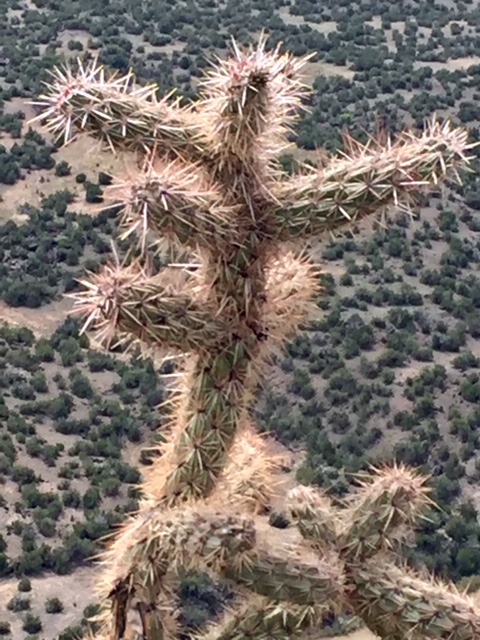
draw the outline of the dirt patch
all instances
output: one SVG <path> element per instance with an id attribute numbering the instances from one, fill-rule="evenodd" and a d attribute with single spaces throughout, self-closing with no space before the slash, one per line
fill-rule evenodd
<path id="1" fill-rule="evenodd" d="M 78 623 L 82 616 L 83 609 L 93 602 L 92 590 L 96 568 L 83 568 L 68 576 L 59 576 L 53 574 L 31 579 L 32 591 L 23 595 L 31 598 L 31 609 L 36 615 L 40 614 L 44 621 L 44 626 L 48 618 L 48 636 L 41 636 L 53 640 L 68 626 Z M 26 635 L 22 628 L 22 621 L 19 615 L 6 610 L 6 604 L 17 592 L 18 581 L 0 581 L 0 600 L 2 604 L 0 608 L 2 620 L 11 622 L 12 638 L 22 638 Z M 60 614 L 45 614 L 45 601 L 58 596 L 64 606 L 64 611 Z"/>
<path id="2" fill-rule="evenodd" d="M 469 56 L 467 57 L 460 57 L 455 59 L 451 59 L 445 62 L 439 62 L 435 61 L 429 62 L 417 61 L 413 62 L 413 68 L 418 69 L 426 66 L 431 67 L 434 72 L 436 71 L 445 69 L 449 71 L 462 70 L 466 70 L 471 66 L 480 64 L 480 56 Z"/>
<path id="3" fill-rule="evenodd" d="M 311 83 L 319 76 L 333 76 L 337 75 L 347 79 L 352 80 L 356 72 L 345 67 L 321 61 L 316 62 L 307 63 L 305 67 L 306 82 Z"/>
<path id="4" fill-rule="evenodd" d="M 66 161 L 72 168 L 71 175 L 57 178 L 52 170 L 36 170 L 28 172 L 17 182 L 13 185 L 0 185 L 0 222 L 12 219 L 19 223 L 25 220 L 25 216 L 18 212 L 19 207 L 27 203 L 32 206 L 39 207 L 42 199 L 60 190 L 66 189 L 75 194 L 75 201 L 69 206 L 69 210 L 87 214 L 98 213 L 99 205 L 86 203 L 84 187 L 75 180 L 76 175 L 83 173 L 93 182 L 97 182 L 99 170 L 118 176 L 125 174 L 129 165 L 126 155 L 120 154 L 115 156 L 98 142 L 86 135 L 80 135 L 77 139 L 58 150 L 55 156 L 56 162 Z M 35 116 L 34 108 L 21 98 L 15 98 L 5 104 L 4 113 L 12 113 L 20 110 L 24 112 L 27 122 Z M 47 130 L 37 122 L 24 126 L 24 133 L 30 127 L 41 134 L 48 142 L 52 142 L 52 137 Z M 14 142 L 7 137 L 5 141 L 7 148 Z M 4 144 L 3 137 L 0 142 Z"/>
<path id="5" fill-rule="evenodd" d="M 50 304 L 43 306 L 40 313 L 38 309 L 20 308 L 14 308 L 9 306 L 4 302 L 0 300 L 0 321 L 19 326 L 27 326 L 38 337 L 48 337 L 63 323 L 72 307 L 73 303 L 67 298 L 63 298 Z"/>
<path id="6" fill-rule="evenodd" d="M 303 16 L 299 15 L 292 15 L 290 12 L 290 7 L 281 7 L 277 12 L 286 25 L 301 25 L 306 24 L 313 30 L 317 31 L 320 33 L 326 34 L 337 31 L 337 21 L 329 21 L 323 20 L 318 23 L 305 20 Z"/>

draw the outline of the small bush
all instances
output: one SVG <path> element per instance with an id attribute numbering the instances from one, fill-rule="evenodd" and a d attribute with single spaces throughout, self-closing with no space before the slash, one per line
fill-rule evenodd
<path id="1" fill-rule="evenodd" d="M 36 616 L 31 613 L 27 613 L 22 626 L 23 630 L 30 634 L 35 634 L 42 630 L 42 624 L 40 618 Z"/>
<path id="2" fill-rule="evenodd" d="M 7 610 L 17 613 L 23 611 L 28 611 L 31 605 L 30 598 L 23 598 L 17 595 L 12 598 L 7 604 Z"/>
<path id="3" fill-rule="evenodd" d="M 45 604 L 45 609 L 46 613 L 51 614 L 57 614 L 62 612 L 64 608 L 62 601 L 58 597 L 54 597 L 47 600 Z"/>
<path id="4" fill-rule="evenodd" d="M 30 592 L 32 588 L 30 579 L 26 577 L 23 577 L 19 582 L 17 588 L 19 592 Z"/>

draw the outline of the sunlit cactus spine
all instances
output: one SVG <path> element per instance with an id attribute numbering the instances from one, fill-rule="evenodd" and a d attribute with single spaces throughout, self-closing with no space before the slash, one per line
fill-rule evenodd
<path id="1" fill-rule="evenodd" d="M 203 570 L 229 583 L 238 593 L 234 607 L 204 633 L 209 640 L 286 639 L 322 622 L 324 615 L 352 611 L 380 636 L 392 640 L 413 639 L 480 640 L 480 610 L 449 586 L 426 582 L 395 563 L 393 539 L 414 523 L 427 502 L 422 480 L 404 468 L 377 471 L 342 512 L 337 512 L 328 499 L 312 489 L 298 488 L 289 494 L 288 505 L 299 529 L 276 530 L 266 525 L 264 513 L 277 489 L 278 463 L 252 425 L 249 412 L 265 361 L 317 310 L 313 299 L 319 289 L 318 267 L 308 258 L 308 243 L 324 234 L 384 211 L 387 206 L 411 205 L 414 194 L 469 165 L 467 132 L 433 120 L 418 134 L 403 132 L 394 143 L 387 138 L 362 145 L 346 137 L 343 154 L 324 160 L 319 168 L 303 167 L 296 176 L 285 175 L 278 161 L 306 93 L 299 74 L 307 59 L 297 59 L 276 49 L 268 52 L 263 36 L 256 48 L 243 52 L 234 44 L 229 60 L 218 60 L 200 86 L 200 100 L 186 108 L 170 96 L 158 100 L 156 86 L 136 87 L 131 75 L 110 77 L 98 64 L 55 72 L 46 94 L 36 104 L 42 109 L 38 118 L 67 142 L 82 130 L 107 144 L 113 151 L 145 156 L 143 165 L 109 188 L 110 198 L 124 207 L 119 221 L 124 237 L 134 234 L 139 238 L 140 257 L 127 263 L 116 260 L 83 282 L 84 289 L 77 297 L 77 310 L 105 347 L 115 342 L 143 346 L 152 354 L 177 353 L 185 366 L 172 399 L 168 443 L 144 480 L 141 509 L 124 524 L 100 559 L 98 592 L 105 604 L 97 639 L 120 640 L 137 635 L 145 640 L 177 639 L 180 633 L 174 587 L 185 569 Z M 177 255 L 177 264 L 155 273 L 152 254 Z"/>

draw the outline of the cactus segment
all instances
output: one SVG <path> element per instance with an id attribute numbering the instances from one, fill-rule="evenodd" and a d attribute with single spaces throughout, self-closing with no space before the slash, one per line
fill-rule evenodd
<path id="1" fill-rule="evenodd" d="M 254 48 L 244 52 L 233 41 L 233 55 L 226 59 L 218 59 L 212 69 L 200 83 L 202 112 L 206 129 L 210 131 L 211 150 L 222 157 L 237 157 L 243 161 L 254 158 L 259 150 L 276 153 L 287 145 L 286 135 L 290 132 L 289 122 L 295 120 L 298 112 L 302 107 L 302 100 L 306 95 L 306 88 L 302 85 L 300 73 L 310 56 L 295 58 L 289 54 L 280 54 L 280 45 L 273 51 L 266 51 L 267 39 L 262 35 Z"/>
<path id="2" fill-rule="evenodd" d="M 125 230 L 121 237 L 125 238 L 133 234 L 138 236 L 143 253 L 156 247 L 152 238 L 177 248 L 195 250 L 200 247 L 207 248 L 218 242 L 219 238 L 225 238 L 231 230 L 232 209 L 226 209 L 222 204 L 221 194 L 210 182 L 200 166 L 193 167 L 178 160 L 166 163 L 153 156 L 142 170 L 121 181 L 117 181 L 105 189 L 105 197 L 122 206 L 123 211 L 118 225 Z"/>
<path id="3" fill-rule="evenodd" d="M 88 133 L 107 145 L 113 153 L 120 151 L 141 152 L 150 154 L 154 148 L 160 154 L 175 157 L 201 158 L 205 148 L 200 139 L 198 126 L 192 119 L 188 110 L 178 108 L 177 103 L 171 101 L 171 94 L 159 100 L 157 96 L 158 87 L 154 84 L 142 87 L 133 87 L 133 75 L 131 71 L 122 77 L 117 74 L 106 74 L 105 68 L 95 60 L 86 67 L 78 60 L 78 69 L 75 73 L 70 67 L 56 68 L 52 71 L 52 83 L 46 84 L 47 92 L 31 103 L 35 107 L 41 109 L 41 113 L 30 122 L 41 121 L 57 138 L 63 138 L 64 144 L 73 140 L 79 132 Z"/>
<path id="4" fill-rule="evenodd" d="M 472 597 L 459 593 L 454 587 L 432 579 L 428 580 L 418 576 L 410 569 L 381 562 L 376 558 L 355 566 L 355 570 L 351 572 L 352 592 L 349 599 L 357 615 L 361 617 L 372 631 L 385 638 L 416 640 L 480 640 L 480 608 Z"/>
<path id="5" fill-rule="evenodd" d="M 148 346 L 158 346 L 167 347 L 180 352 L 200 352 L 207 349 L 217 341 L 218 334 L 223 330 L 221 319 L 217 320 L 210 315 L 205 307 L 179 292 L 175 295 L 163 286 L 158 277 L 152 276 L 137 262 L 133 262 L 129 266 L 107 265 L 96 274 L 90 274 L 89 279 L 81 281 L 86 289 L 76 296 L 76 312 L 86 317 L 85 330 L 93 324 L 97 333 L 97 342 L 107 348 L 112 346 L 112 342 L 116 335 L 120 334 L 119 342 L 138 341 Z"/>
<path id="6" fill-rule="evenodd" d="M 254 638 L 258 640 L 288 640 L 299 635 L 303 631 L 310 628 L 321 621 L 325 608 L 321 607 L 317 608 L 313 607 L 272 603 L 266 598 L 252 596 L 243 602 L 236 603 L 234 609 L 228 611 L 204 633 L 194 636 L 193 640 L 246 640 Z"/>
<path id="7" fill-rule="evenodd" d="M 280 183 L 275 194 L 281 204 L 276 210 L 279 239 L 284 241 L 317 236 L 344 226 L 351 226 L 367 216 L 384 211 L 389 206 L 403 206 L 407 211 L 414 202 L 414 195 L 426 187 L 439 184 L 447 175 L 457 175 L 457 170 L 469 162 L 466 152 L 475 145 L 468 145 L 468 131 L 454 127 L 447 121 L 441 124 L 434 118 L 425 128 L 421 136 L 405 130 L 394 143 L 388 138 L 386 145 L 371 139 L 365 146 L 348 138 L 348 151 L 341 156 L 330 160 L 326 167 L 318 169 L 308 168 L 308 173 Z"/>
<path id="8" fill-rule="evenodd" d="M 391 536 L 396 534 L 402 528 L 407 527 L 411 530 L 425 513 L 425 509 L 433 504 L 428 496 L 429 490 L 425 483 L 425 478 L 403 466 L 394 466 L 384 469 L 372 469 L 371 475 L 366 475 L 360 484 L 358 492 L 351 496 L 349 507 L 343 513 L 343 530 L 339 536 L 337 546 L 343 557 L 353 561 L 359 558 L 366 559 L 381 550 L 391 547 Z"/>
<path id="9" fill-rule="evenodd" d="M 239 566 L 229 566 L 223 573 L 225 577 L 249 589 L 274 601 L 285 601 L 299 605 L 325 605 L 331 608 L 339 608 L 344 602 L 344 588 L 343 575 L 340 567 L 333 557 L 323 561 L 307 547 L 286 545 L 279 545 L 278 549 L 259 548 L 248 557 L 248 562 L 243 563 Z"/>
<path id="10" fill-rule="evenodd" d="M 312 487 L 298 486 L 289 492 L 287 496 L 287 507 L 291 516 L 296 523 L 302 536 L 313 543 L 318 548 L 323 550 L 336 544 L 339 533 L 339 516 L 330 499 L 319 491 Z"/>

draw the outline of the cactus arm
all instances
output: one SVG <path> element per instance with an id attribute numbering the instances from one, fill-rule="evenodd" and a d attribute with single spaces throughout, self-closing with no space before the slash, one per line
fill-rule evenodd
<path id="1" fill-rule="evenodd" d="M 433 580 L 427 581 L 414 574 L 411 570 L 380 561 L 376 558 L 355 567 L 350 574 L 353 588 L 349 600 L 355 611 L 373 632 L 382 638 L 408 638 L 412 640 L 477 640 L 480 636 L 480 608 L 473 598 L 458 592 L 454 587 Z"/>
<path id="2" fill-rule="evenodd" d="M 287 496 L 287 507 L 292 518 L 296 523 L 301 534 L 305 539 L 311 541 L 316 548 L 324 551 L 327 547 L 335 548 L 338 538 L 338 525 L 340 515 L 333 505 L 329 497 L 312 487 L 298 486 L 290 491 Z"/>
<path id="3" fill-rule="evenodd" d="M 291 516 L 296 522 L 303 537 L 313 542 L 316 547 L 321 549 L 328 545 L 335 548 L 346 562 L 350 562 L 367 559 L 381 550 L 390 548 L 394 537 L 405 527 L 411 529 L 418 521 L 426 507 L 432 505 L 425 482 L 425 478 L 405 467 L 395 465 L 384 469 L 373 469 L 371 475 L 367 475 L 364 481 L 359 483 L 358 491 L 350 497 L 347 508 L 341 510 L 335 509 L 328 497 L 311 487 L 298 487 L 290 491 L 287 497 L 287 503 Z"/>
<path id="4" fill-rule="evenodd" d="M 252 595 L 244 602 L 235 603 L 233 610 L 229 610 L 203 633 L 194 636 L 192 640 L 247 640 L 253 638 L 257 640 L 289 640 L 315 625 L 322 617 L 323 608 L 314 608 L 314 607 L 272 603 L 267 599 Z"/>
<path id="5" fill-rule="evenodd" d="M 429 490 L 425 484 L 426 479 L 402 465 L 395 465 L 384 469 L 375 469 L 360 482 L 357 493 L 350 496 L 348 507 L 342 511 L 342 526 L 337 541 L 337 549 L 347 562 L 367 559 L 382 549 L 390 548 L 393 537 L 406 528 L 410 531 L 424 514 L 426 508 L 433 504 L 428 496 Z"/>
<path id="6" fill-rule="evenodd" d="M 252 425 L 248 424 L 239 430 L 230 454 L 229 459 L 219 479 L 212 499 L 218 500 L 219 504 L 228 505 L 245 513 L 265 514 L 273 499 L 278 493 L 278 486 L 281 481 L 279 474 L 282 457 L 270 451 L 266 439 L 256 432 Z"/>
<path id="7" fill-rule="evenodd" d="M 268 338 L 264 346 L 264 350 L 267 356 L 285 342 L 285 339 L 291 337 L 302 323 L 307 322 L 318 315 L 318 309 L 313 296 L 320 291 L 319 279 L 320 269 L 307 258 L 292 251 L 282 251 L 269 265 L 267 272 L 266 285 L 266 303 L 264 309 L 265 324 L 267 328 Z"/>
<path id="8" fill-rule="evenodd" d="M 204 124 L 209 133 L 210 147 L 219 158 L 238 158 L 242 161 L 256 158 L 259 151 L 272 155 L 285 146 L 286 135 L 289 131 L 289 121 L 293 120 L 300 107 L 304 93 L 299 75 L 302 68 L 309 57 L 295 58 L 289 54 L 279 55 L 279 46 L 273 51 L 265 51 L 266 39 L 262 34 L 254 49 L 244 52 L 233 42 L 233 56 L 227 59 L 219 59 L 209 74 L 200 83 L 202 91 L 201 112 Z"/>
<path id="9" fill-rule="evenodd" d="M 266 554 L 259 558 L 249 566 L 245 566 L 238 570 L 230 568 L 224 572 L 225 577 L 261 595 L 267 596 L 273 600 L 287 601 L 302 605 L 328 603 L 333 604 L 342 595 L 338 584 L 341 580 L 336 580 L 329 567 L 323 566 L 317 559 L 315 563 L 300 559 L 295 562 L 288 559 Z"/>
<path id="10" fill-rule="evenodd" d="M 126 522 L 101 559 L 109 568 L 98 587 L 99 595 L 105 604 L 101 616 L 107 625 L 113 625 L 112 632 L 114 640 L 122 640 L 124 631 L 132 623 L 128 618 L 128 612 L 134 600 L 148 639 L 162 640 L 166 627 L 175 626 L 171 615 L 173 595 L 169 576 L 191 569 L 211 571 L 217 576 L 227 565 L 238 561 L 255 547 L 255 529 L 251 520 L 218 512 L 207 508 L 200 512 L 187 508 L 183 510 L 167 510 L 145 506 L 135 518 Z M 167 606 L 170 600 L 170 614 Z"/>
<path id="11" fill-rule="evenodd" d="M 205 307 L 191 299 L 188 295 L 173 295 L 153 277 L 152 278 L 135 262 L 128 266 L 107 265 L 97 274 L 90 274 L 89 281 L 81 281 L 86 290 L 73 296 L 76 302 L 76 311 L 85 318 L 84 330 L 92 327 L 96 329 L 98 342 L 109 346 L 116 335 L 126 335 L 129 341 L 138 341 L 148 347 L 163 347 L 182 352 L 189 351 L 200 353 L 216 340 L 218 331 L 222 331 L 222 323 L 211 316 Z"/>
<path id="12" fill-rule="evenodd" d="M 169 100 L 170 96 L 158 101 L 156 95 L 158 87 L 154 85 L 132 88 L 133 74 L 129 73 L 119 77 L 114 75 L 107 78 L 104 67 L 95 61 L 85 68 L 79 60 L 79 70 L 74 74 L 68 67 L 63 69 L 57 68 L 52 72 L 52 82 L 47 85 L 47 92 L 31 103 L 34 107 L 41 109 L 41 113 L 29 122 L 40 121 L 58 138 L 63 137 L 65 143 L 71 141 L 79 132 L 85 132 L 107 144 L 113 152 L 128 151 L 151 153 L 154 148 L 159 154 L 199 159 L 205 154 L 205 145 L 200 138 L 198 125 L 192 113 L 180 108 Z"/>
<path id="13" fill-rule="evenodd" d="M 221 195 L 210 182 L 200 166 L 176 160 L 166 163 L 155 157 L 151 157 L 142 171 L 122 181 L 117 180 L 105 190 L 105 197 L 123 206 L 123 213 L 118 225 L 124 229 L 123 238 L 135 233 L 139 238 L 143 253 L 148 240 L 154 250 L 156 245 L 146 236 L 151 233 L 161 242 L 182 248 L 186 247 L 194 250 L 198 247 L 210 247 L 214 242 L 232 232 L 232 209 L 227 210 L 222 206 Z"/>
<path id="14" fill-rule="evenodd" d="M 277 230 L 279 239 L 286 241 L 315 236 L 354 224 L 367 216 L 380 212 L 390 205 L 400 205 L 409 206 L 413 201 L 413 195 L 426 187 L 436 185 L 448 175 L 458 177 L 457 170 L 468 162 L 467 151 L 473 147 L 468 144 L 468 134 L 466 130 L 454 128 L 447 122 L 440 124 L 433 120 L 419 136 L 409 132 L 402 133 L 394 144 L 389 141 L 386 146 L 372 141 L 364 146 L 349 141 L 351 152 L 331 160 L 325 168 L 309 172 L 279 183 L 275 195 L 281 203 L 277 209 Z"/>
<path id="15" fill-rule="evenodd" d="M 307 544 L 280 542 L 274 546 L 268 533 L 257 526 L 257 543 L 254 549 L 226 567 L 222 572 L 223 576 L 248 589 L 273 601 L 281 601 L 303 606 L 321 605 L 336 610 L 344 604 L 344 581 L 343 568 L 337 557 L 332 554 L 327 558 L 321 560 Z"/>

